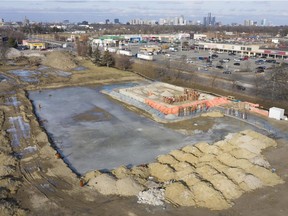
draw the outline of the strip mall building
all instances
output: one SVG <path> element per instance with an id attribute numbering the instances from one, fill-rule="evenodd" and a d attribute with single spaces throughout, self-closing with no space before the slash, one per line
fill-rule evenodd
<path id="1" fill-rule="evenodd" d="M 288 57 L 288 51 L 275 50 L 269 49 L 264 49 L 260 48 L 260 45 L 252 44 L 245 44 L 247 45 L 239 44 L 233 44 L 217 43 L 201 42 L 197 42 L 195 46 L 201 49 L 218 51 L 227 52 L 231 52 L 238 53 L 244 56 L 246 55 L 249 56 L 262 56 L 274 58 L 287 59 Z"/>

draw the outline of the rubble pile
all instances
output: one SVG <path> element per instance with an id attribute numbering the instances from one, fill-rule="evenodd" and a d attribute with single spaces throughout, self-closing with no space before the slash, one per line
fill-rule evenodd
<path id="1" fill-rule="evenodd" d="M 164 196 L 164 192 L 165 190 L 161 188 L 159 189 L 155 188 L 151 188 L 151 189 L 144 191 L 139 192 L 138 197 L 137 195 L 138 199 L 137 203 L 143 204 L 147 204 L 155 206 L 160 206 L 164 205 L 164 201 L 165 197 Z"/>
<path id="2" fill-rule="evenodd" d="M 272 186 L 283 183 L 283 180 L 275 173 L 270 170 L 270 165 L 261 154 L 262 150 L 269 147 L 274 147 L 277 145 L 275 141 L 259 133 L 250 130 L 246 130 L 239 133 L 228 135 L 225 140 L 217 142 L 212 145 L 203 142 L 195 145 L 190 145 L 186 146 L 181 149 L 172 151 L 168 154 L 159 156 L 156 162 L 151 163 L 146 166 L 137 166 L 130 169 L 122 166 L 112 171 L 111 175 L 105 174 L 101 174 L 94 178 L 89 174 L 91 178 L 86 178 L 88 185 L 95 188 L 102 194 L 114 194 L 126 196 L 138 195 L 138 203 L 143 203 L 153 205 L 163 205 L 163 200 L 177 206 L 195 206 L 218 210 L 229 208 L 233 205 L 233 200 L 239 198 L 243 193 L 251 191 L 264 186 Z"/>

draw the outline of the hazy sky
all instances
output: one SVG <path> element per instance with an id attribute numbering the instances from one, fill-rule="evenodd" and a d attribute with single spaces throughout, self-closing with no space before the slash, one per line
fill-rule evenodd
<path id="1" fill-rule="evenodd" d="M 91 22 L 102 22 L 106 19 L 114 20 L 114 18 L 119 18 L 121 22 L 126 22 L 133 18 L 151 19 L 158 20 L 160 17 L 165 18 L 183 15 L 188 20 L 198 20 L 203 21 L 203 17 L 209 12 L 216 17 L 216 21 L 220 21 L 225 24 L 229 24 L 235 22 L 242 24 L 245 19 L 249 19 L 260 22 L 263 18 L 277 25 L 288 25 L 288 0 L 264 1 L 255 0 L 251 1 L 246 0 L 242 1 L 219 1 L 213 0 L 209 1 L 179 0 L 172 0 L 168 1 L 160 0 L 129 0 L 123 1 L 107 0 L 15 0 L 0 0 L 0 18 L 4 18 L 5 21 L 22 21 L 26 15 L 32 21 L 41 21 L 45 22 L 50 21 L 55 22 L 67 19 L 71 22 L 79 22 L 85 20 Z"/>

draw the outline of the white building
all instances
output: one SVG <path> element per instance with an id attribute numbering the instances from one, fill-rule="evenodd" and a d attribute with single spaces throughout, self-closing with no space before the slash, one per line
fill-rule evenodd
<path id="1" fill-rule="evenodd" d="M 202 40 L 207 38 L 207 35 L 203 34 L 194 34 L 193 39 L 196 40 Z"/>

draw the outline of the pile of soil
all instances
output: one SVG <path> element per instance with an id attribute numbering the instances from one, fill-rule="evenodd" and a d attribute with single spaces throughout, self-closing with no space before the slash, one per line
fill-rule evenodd
<path id="1" fill-rule="evenodd" d="M 11 59 L 12 59 L 22 56 L 22 55 L 21 51 L 18 50 L 14 48 L 10 48 L 7 52 L 6 54 L 6 58 Z"/>
<path id="2" fill-rule="evenodd" d="M 67 71 L 77 67 L 77 65 L 75 61 L 75 59 L 70 53 L 66 52 L 60 52 L 55 51 L 57 52 L 51 52 L 47 54 L 46 58 L 44 58 L 42 64 L 50 67 L 58 69 Z"/>
<path id="3" fill-rule="evenodd" d="M 135 172 L 135 167 L 128 169 L 122 166 L 112 171 L 110 175 L 97 173 L 98 177 L 94 178 L 90 173 L 90 179 L 86 177 L 89 186 L 95 188 L 102 194 L 111 194 L 127 196 L 135 195 L 141 188 L 150 189 L 151 181 L 153 181 L 156 189 L 164 190 L 165 201 L 169 202 L 177 206 L 194 206 L 203 207 L 215 210 L 227 209 L 233 205 L 233 200 L 235 200 L 245 193 L 266 186 L 273 186 L 285 182 L 276 174 L 271 171 L 269 162 L 261 155 L 262 151 L 269 147 L 276 147 L 277 143 L 272 139 L 251 130 L 246 130 L 239 133 L 228 135 L 225 140 L 217 142 L 212 145 L 204 142 L 194 145 L 190 145 L 178 150 L 173 150 L 169 154 L 159 156 L 156 162 L 151 163 L 146 166 L 140 166 L 142 172 Z M 153 197 L 146 202 L 153 205 L 162 200 L 152 201 Z M 141 203 L 146 203 L 145 199 L 140 199 Z"/>

